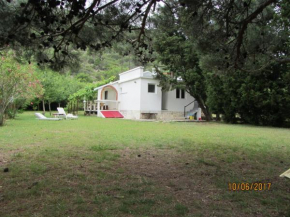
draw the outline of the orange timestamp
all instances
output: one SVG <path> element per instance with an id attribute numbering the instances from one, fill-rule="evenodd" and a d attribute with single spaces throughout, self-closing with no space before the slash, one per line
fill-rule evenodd
<path id="1" fill-rule="evenodd" d="M 244 182 L 240 183 L 232 182 L 234 183 L 229 182 L 228 185 L 230 191 L 263 191 L 270 190 L 272 183 L 259 183 L 261 182 L 254 183 L 250 183 Z"/>

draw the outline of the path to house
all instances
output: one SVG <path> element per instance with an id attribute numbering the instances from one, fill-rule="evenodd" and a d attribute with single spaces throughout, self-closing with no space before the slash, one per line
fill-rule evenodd
<path id="1" fill-rule="evenodd" d="M 0 128 L 0 216 L 194 216 L 286 216 L 290 214 L 289 206 L 290 198 L 290 180 L 283 178 L 279 178 L 279 174 L 289 168 L 290 141 L 289 129 L 284 129 L 210 123 L 187 123 L 141 122 L 117 119 L 105 119 L 81 116 L 77 121 L 44 122 L 35 120 L 33 113 L 24 113 L 16 120 L 7 122 L 7 126 Z M 228 182 L 237 183 L 271 183 L 270 190 L 229 191 Z M 3 172 L 3 168 L 9 168 L 9 172 Z"/>

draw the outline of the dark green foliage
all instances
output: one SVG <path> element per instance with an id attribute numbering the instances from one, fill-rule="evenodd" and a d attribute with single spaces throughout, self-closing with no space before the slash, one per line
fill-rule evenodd
<path id="1" fill-rule="evenodd" d="M 282 126 L 285 122 L 290 120 L 290 73 L 289 66 L 285 65 L 274 65 L 261 72 L 253 73 L 241 71 L 232 72 L 225 75 L 220 75 L 208 74 L 208 104 L 213 112 L 223 114 L 225 121 L 235 123 L 238 117 L 245 123 L 260 125 L 265 125 Z"/>
<path id="2" fill-rule="evenodd" d="M 206 76 L 206 86 L 207 100 L 207 104 L 209 107 L 211 112 L 215 114 L 219 114 L 224 113 L 222 109 L 223 107 L 224 99 L 223 82 L 221 77 L 223 76 L 212 73 L 207 73 Z"/>
<path id="3" fill-rule="evenodd" d="M 287 11 L 286 1 L 281 0 L 241 1 L 222 1 L 222 3 L 218 1 L 192 1 L 184 0 L 186 7 L 178 9 L 176 13 L 179 18 L 179 22 L 183 28 L 184 33 L 188 37 L 194 39 L 198 52 L 203 63 L 210 71 L 219 69 L 223 71 L 229 71 L 237 69 L 258 70 L 266 66 L 269 66 L 274 63 L 278 63 L 286 61 L 289 62 L 288 54 L 285 56 L 277 53 L 277 47 L 283 45 L 285 50 L 288 48 L 285 46 L 289 40 L 289 24 L 286 23 L 285 15 Z"/>

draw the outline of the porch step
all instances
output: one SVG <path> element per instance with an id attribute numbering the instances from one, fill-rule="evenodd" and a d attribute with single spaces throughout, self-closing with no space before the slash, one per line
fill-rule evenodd
<path id="1" fill-rule="evenodd" d="M 101 112 L 105 118 L 124 118 L 124 116 L 118 111 L 101 111 Z"/>

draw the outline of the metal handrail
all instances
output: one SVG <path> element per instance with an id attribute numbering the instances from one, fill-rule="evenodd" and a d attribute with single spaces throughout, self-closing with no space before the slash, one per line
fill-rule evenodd
<path id="1" fill-rule="evenodd" d="M 188 105 L 184 106 L 184 118 L 186 115 L 186 107 L 187 107 L 196 101 L 198 100 L 193 100 L 195 101 L 190 102 Z"/>

